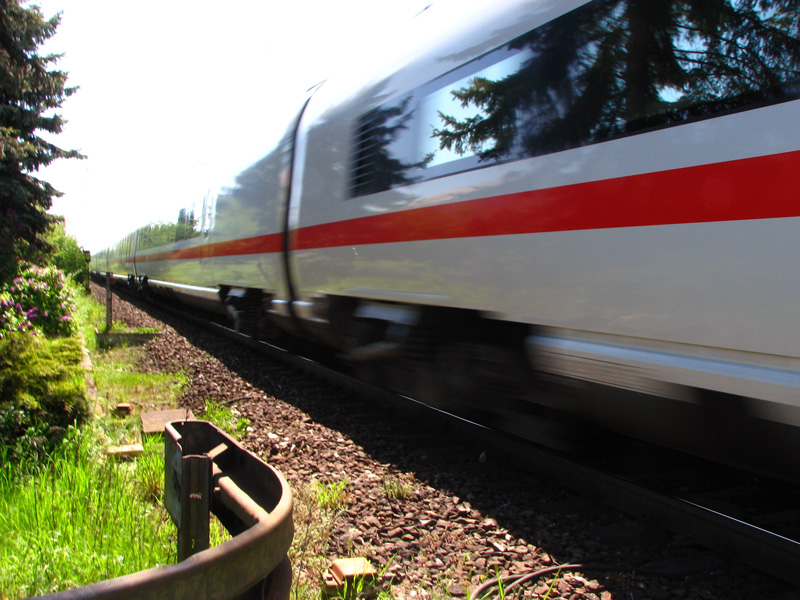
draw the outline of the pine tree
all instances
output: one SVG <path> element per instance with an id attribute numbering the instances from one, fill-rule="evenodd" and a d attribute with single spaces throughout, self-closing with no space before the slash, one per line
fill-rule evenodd
<path id="1" fill-rule="evenodd" d="M 39 137 L 39 132 L 61 133 L 64 120 L 54 112 L 78 88 L 66 86 L 67 74 L 53 67 L 61 55 L 38 55 L 38 47 L 54 34 L 60 22 L 60 14 L 46 21 L 37 6 L 26 6 L 26 0 L 0 0 L 0 283 L 12 275 L 18 259 L 32 260 L 47 247 L 45 235 L 54 219 L 45 212 L 51 207 L 53 197 L 62 195 L 49 184 L 32 174 L 59 158 L 84 158 L 77 150 L 64 150 Z"/>

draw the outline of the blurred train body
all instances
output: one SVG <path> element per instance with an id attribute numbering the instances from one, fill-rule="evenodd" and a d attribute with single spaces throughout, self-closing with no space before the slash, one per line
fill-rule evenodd
<path id="1" fill-rule="evenodd" d="M 738 464 L 795 478 L 800 425 L 800 16 L 798 1 L 701 0 L 533 0 L 495 3 L 455 25 L 433 5 L 416 26 L 428 32 L 403 61 L 374 75 L 332 79 L 316 89 L 263 159 L 182 211 L 176 223 L 147 225 L 92 259 L 93 268 L 155 294 L 230 316 L 234 327 L 265 339 L 282 331 L 318 340 L 342 353 L 365 375 L 407 394 L 533 438 L 548 435 L 538 417 L 573 415 L 588 423 Z"/>

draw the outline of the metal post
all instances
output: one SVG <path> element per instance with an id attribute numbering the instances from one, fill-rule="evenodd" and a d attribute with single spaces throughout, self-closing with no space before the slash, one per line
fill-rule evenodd
<path id="1" fill-rule="evenodd" d="M 181 458 L 181 487 L 180 491 L 181 521 L 178 530 L 178 562 L 182 561 L 195 554 L 209 548 L 209 519 L 211 507 L 211 488 L 212 460 L 206 455 L 188 455 Z"/>
<path id="2" fill-rule="evenodd" d="M 106 320 L 105 331 L 109 332 L 112 326 L 112 305 L 111 282 L 111 273 L 107 271 L 106 276 Z"/>

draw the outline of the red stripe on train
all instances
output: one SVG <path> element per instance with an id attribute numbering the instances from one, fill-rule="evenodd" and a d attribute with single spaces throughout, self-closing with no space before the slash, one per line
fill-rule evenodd
<path id="1" fill-rule="evenodd" d="M 800 216 L 800 151 L 537 190 L 371 216 L 300 228 L 291 234 L 291 250 L 299 250 L 343 246 L 548 232 L 790 217 Z M 283 234 L 268 234 L 207 245 L 137 256 L 137 262 L 193 259 L 281 252 L 283 245 Z"/>
<path id="2" fill-rule="evenodd" d="M 162 261 L 167 260 L 183 260 L 216 257 L 233 256 L 280 252 L 283 247 L 283 233 L 269 234 L 199 246 L 141 255 L 137 255 L 136 259 L 137 263 Z"/>
<path id="3" fill-rule="evenodd" d="M 537 190 L 360 218 L 302 228 L 292 234 L 291 250 L 384 243 L 579 230 L 788 217 L 800 216 L 800 152 L 787 153 Z"/>

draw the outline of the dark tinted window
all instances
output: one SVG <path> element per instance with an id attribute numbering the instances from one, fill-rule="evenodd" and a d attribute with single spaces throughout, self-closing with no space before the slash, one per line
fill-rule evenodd
<path id="1" fill-rule="evenodd" d="M 413 108 L 414 96 L 410 95 L 394 104 L 390 104 L 369 112 L 360 119 L 356 133 L 352 177 L 352 191 L 354 196 L 364 195 L 374 193 L 410 183 L 419 179 L 417 172 L 425 167 L 417 157 L 418 136 L 414 128 L 416 122 L 414 118 L 415 112 Z"/>
<path id="2" fill-rule="evenodd" d="M 356 136 L 352 195 L 373 193 L 408 183 L 496 163 L 547 154 L 628 135 L 797 98 L 800 93 L 800 0 L 598 0 L 568 13 L 467 64 L 362 117 Z"/>

